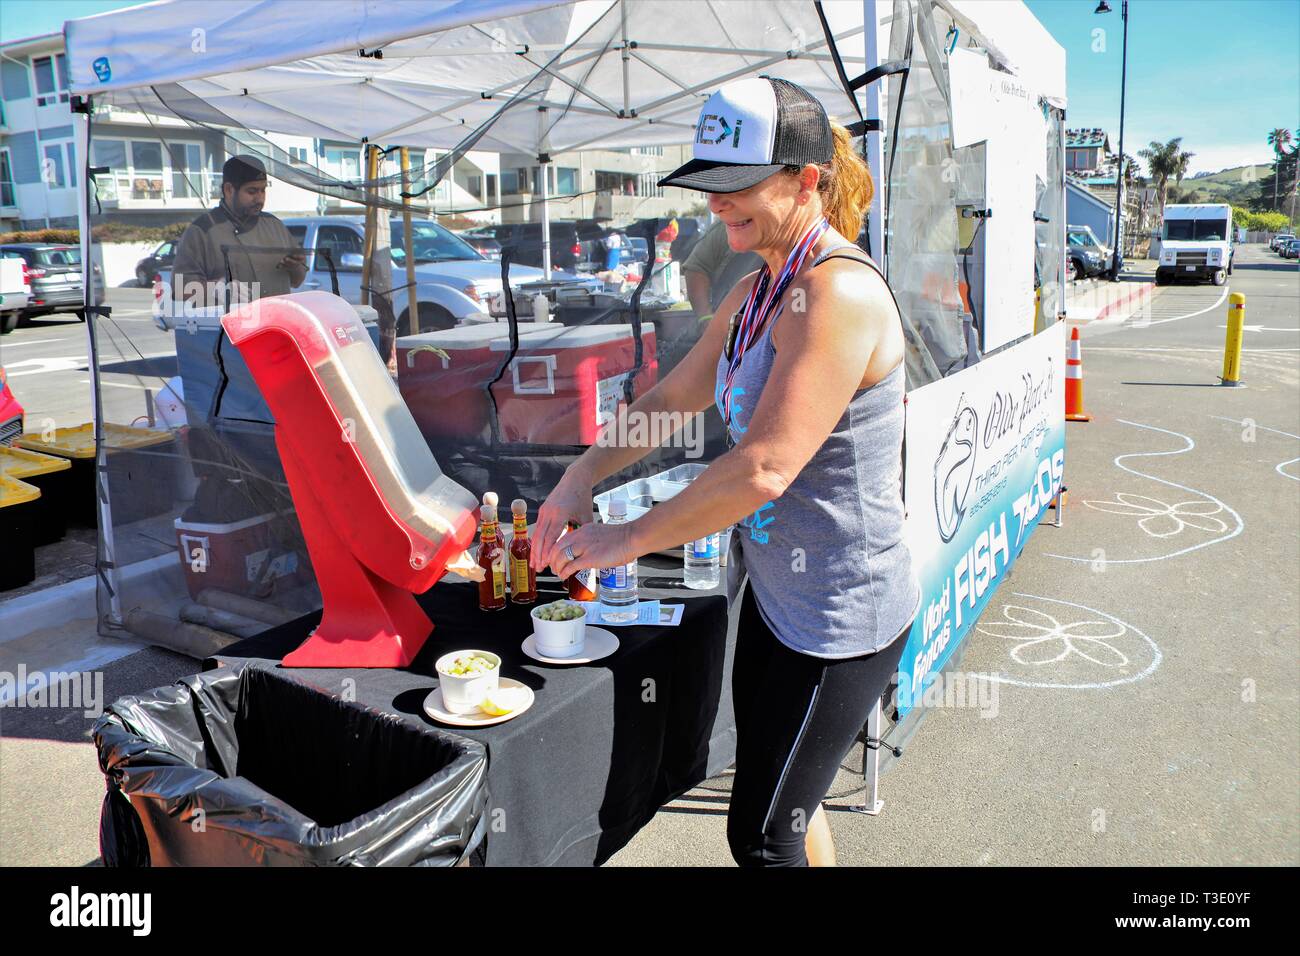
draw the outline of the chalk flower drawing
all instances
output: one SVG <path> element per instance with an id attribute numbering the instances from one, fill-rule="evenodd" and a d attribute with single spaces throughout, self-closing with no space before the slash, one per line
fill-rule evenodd
<path id="1" fill-rule="evenodd" d="M 1015 605 L 1004 605 L 1003 613 L 1007 620 L 976 625 L 980 632 L 1014 642 L 1009 655 L 1023 665 L 1038 666 L 1055 663 L 1076 655 L 1101 667 L 1121 668 L 1129 665 L 1129 657 L 1107 642 L 1123 636 L 1128 631 L 1123 623 L 1115 620 L 1087 620 L 1062 623 L 1050 614 L 1031 608 Z"/>
<path id="2" fill-rule="evenodd" d="M 1212 516 L 1223 511 L 1223 503 L 1210 500 L 1191 500 L 1169 504 L 1148 496 L 1116 492 L 1116 501 L 1103 501 L 1085 500 L 1084 504 L 1093 509 L 1108 513 L 1137 516 L 1139 527 L 1150 536 L 1157 538 L 1167 538 L 1179 534 L 1189 527 L 1215 534 L 1221 534 L 1227 530 L 1226 522 Z"/>

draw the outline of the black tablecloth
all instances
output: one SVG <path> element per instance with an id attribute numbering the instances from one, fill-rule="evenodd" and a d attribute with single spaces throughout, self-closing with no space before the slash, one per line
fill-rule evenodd
<path id="1" fill-rule="evenodd" d="M 485 743 L 489 752 L 489 817 L 485 860 L 488 865 L 586 865 L 603 863 L 668 801 L 732 764 L 736 752 L 730 682 L 743 569 L 738 535 L 733 535 L 729 564 L 713 592 L 684 588 L 680 560 L 648 555 L 639 562 L 641 596 L 685 604 L 678 627 L 637 626 L 609 628 L 621 641 L 616 654 L 586 666 L 550 666 L 523 655 L 520 645 L 532 631 L 528 606 L 513 606 L 491 613 L 477 609 L 477 585 L 448 577 L 418 599 L 436 628 L 409 669 L 293 669 L 295 679 L 409 720 L 439 725 L 424 713 L 422 704 L 435 683 L 433 661 L 453 649 L 486 649 L 502 656 L 504 674 L 532 687 L 537 697 L 529 711 L 505 723 L 479 729 L 443 727 Z M 319 612 L 238 643 L 205 662 L 205 670 L 233 660 L 251 660 L 272 667 L 302 641 L 319 620 Z M 539 602 L 566 596 L 556 577 L 539 576 Z"/>

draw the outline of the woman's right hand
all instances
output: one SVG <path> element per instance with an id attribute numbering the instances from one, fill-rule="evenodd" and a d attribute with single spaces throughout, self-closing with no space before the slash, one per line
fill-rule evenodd
<path id="1" fill-rule="evenodd" d="M 540 508 L 534 531 L 534 546 L 531 552 L 530 564 L 535 571 L 540 572 L 551 564 L 551 559 L 557 548 L 560 535 L 566 531 L 567 523 L 571 521 L 578 525 L 590 523 L 592 519 L 594 483 L 586 469 L 576 462 L 570 466 Z"/>

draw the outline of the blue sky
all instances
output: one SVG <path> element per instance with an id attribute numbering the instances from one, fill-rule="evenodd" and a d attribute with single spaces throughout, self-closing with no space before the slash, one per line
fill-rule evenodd
<path id="1" fill-rule="evenodd" d="M 1127 97 L 1125 107 L 1125 152 L 1134 156 L 1152 141 L 1182 137 L 1182 149 L 1194 153 L 1189 172 L 1215 171 L 1251 162 L 1266 163 L 1273 157 L 1265 137 L 1272 128 L 1283 127 L 1300 139 L 1300 2 L 1296 0 L 1130 0 L 1129 9 Z M 1108 0 L 1114 12 L 1094 15 L 1097 0 L 1028 0 L 1027 6 L 1067 52 L 1067 127 L 1103 127 L 1110 134 L 1111 148 L 1118 151 L 1122 32 L 1119 0 Z M 1093 29 L 1105 28 L 1104 52 L 1094 51 Z"/>
<path id="2" fill-rule="evenodd" d="M 141 0 L 0 0 L 0 41 L 6 42 L 11 40 L 60 31 L 65 20 L 84 17 L 119 8 L 138 5 Z"/>
<path id="3" fill-rule="evenodd" d="M 1125 151 L 1132 155 L 1152 141 L 1182 136 L 1182 148 L 1195 154 L 1189 168 L 1194 173 L 1271 160 L 1265 137 L 1273 127 L 1285 127 L 1300 139 L 1300 0 L 1131 0 L 1129 10 L 1128 92 L 1125 126 Z M 1103 127 L 1110 133 L 1112 149 L 1118 149 L 1121 55 L 1120 0 L 1112 0 L 1113 13 L 1095 15 L 1096 0 L 1028 0 L 1028 7 L 1067 51 L 1068 127 Z M 63 21 L 135 4 L 131 0 L 0 0 L 0 39 L 7 40 L 60 30 Z M 1094 34 L 1097 29 L 1105 30 L 1103 49 Z"/>

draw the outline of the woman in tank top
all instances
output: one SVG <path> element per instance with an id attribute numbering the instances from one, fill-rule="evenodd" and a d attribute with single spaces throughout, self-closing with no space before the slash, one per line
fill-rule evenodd
<path id="1" fill-rule="evenodd" d="M 707 192 L 711 211 L 726 225 L 732 250 L 756 252 L 766 264 L 731 290 L 691 351 L 672 371 L 620 415 L 696 414 L 714 404 L 725 422 L 729 448 L 679 494 L 632 523 L 610 525 L 591 522 L 593 486 L 644 457 L 650 448 L 597 443 L 570 466 L 539 512 L 532 563 L 564 577 L 581 568 L 613 566 L 735 525 L 742 538 L 748 585 L 741 608 L 733 675 L 737 752 L 727 832 L 733 856 L 742 865 L 830 865 L 835 857 L 821 804 L 843 759 L 894 675 L 921 596 L 903 531 L 901 467 L 904 337 L 896 302 L 881 272 L 845 237 L 857 235 L 875 187 L 846 130 L 832 123 L 815 97 L 789 81 L 762 76 L 726 84 L 709 98 L 699 116 L 692 160 L 660 183 Z M 567 519 L 582 525 L 556 543 Z"/>

